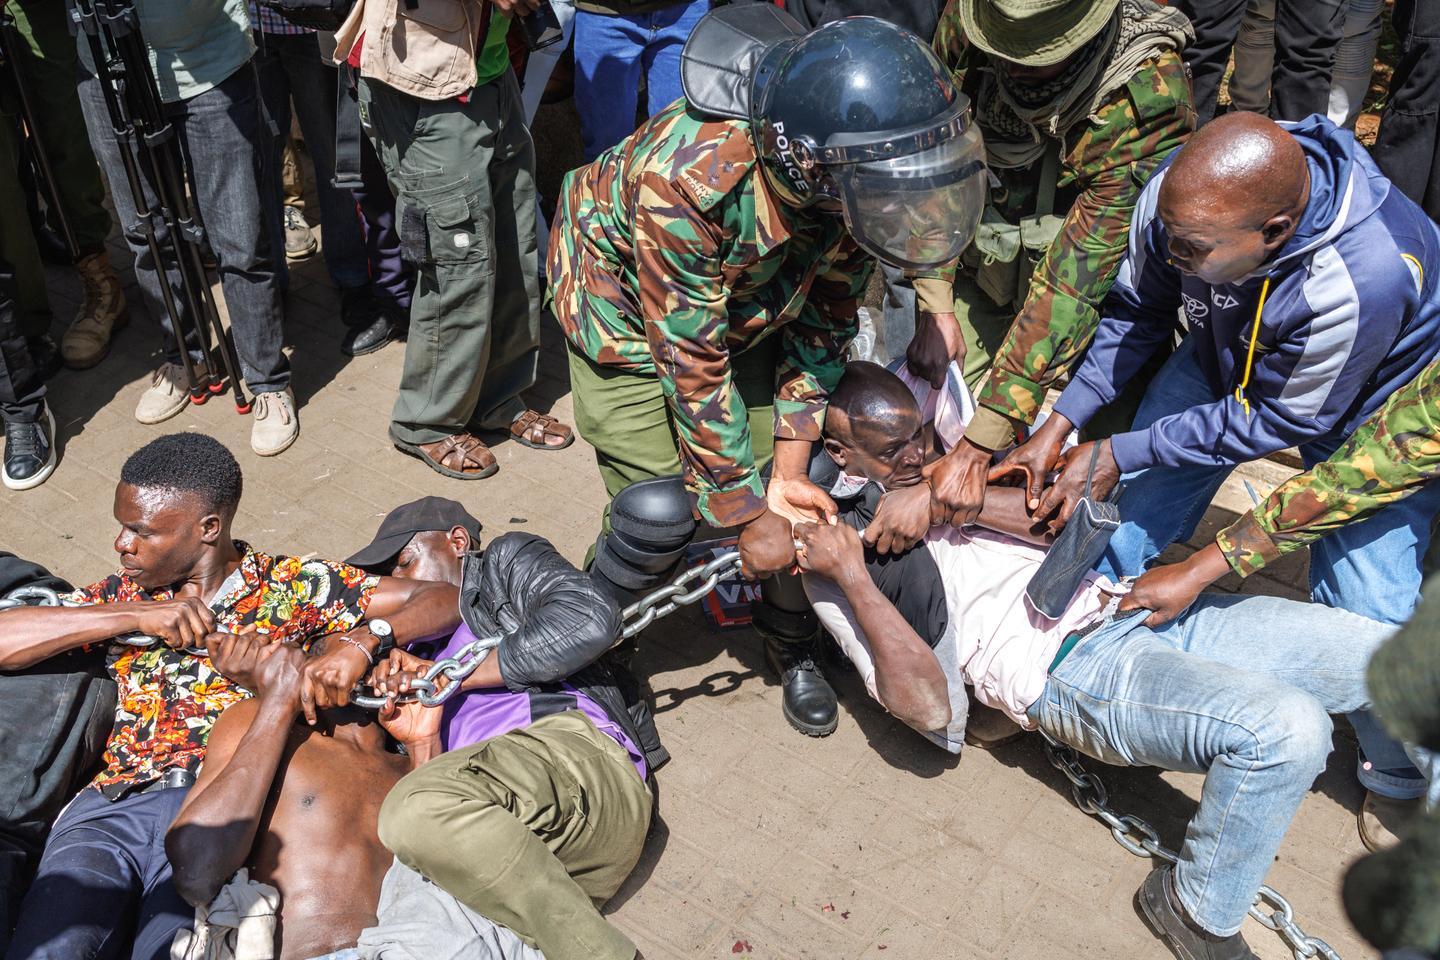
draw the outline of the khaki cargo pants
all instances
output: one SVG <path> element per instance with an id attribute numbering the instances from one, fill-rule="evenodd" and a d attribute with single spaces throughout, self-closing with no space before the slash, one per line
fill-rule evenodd
<path id="1" fill-rule="evenodd" d="M 483 916 L 510 929 L 543 952 L 547 960 L 632 960 L 636 946 L 602 917 L 598 907 L 615 894 L 640 857 L 650 820 L 653 799 L 625 750 L 577 710 L 541 718 L 523 729 L 441 755 L 403 778 L 386 797 L 379 819 L 380 840 L 404 863 Z"/>

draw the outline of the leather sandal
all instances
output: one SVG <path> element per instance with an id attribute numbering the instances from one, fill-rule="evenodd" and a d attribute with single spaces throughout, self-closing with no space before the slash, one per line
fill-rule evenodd
<path id="1" fill-rule="evenodd" d="M 432 443 L 416 444 L 392 439 L 396 448 L 420 460 L 442 475 L 459 480 L 477 480 L 487 478 L 498 471 L 498 462 L 485 444 L 471 434 L 462 432 Z"/>
<path id="2" fill-rule="evenodd" d="M 533 410 L 527 410 L 509 426 L 509 435 L 512 440 L 532 449 L 545 450 L 559 450 L 570 446 L 575 439 L 571 429 L 553 417 Z M 557 445 L 545 443 L 548 437 L 562 437 L 565 441 Z"/>

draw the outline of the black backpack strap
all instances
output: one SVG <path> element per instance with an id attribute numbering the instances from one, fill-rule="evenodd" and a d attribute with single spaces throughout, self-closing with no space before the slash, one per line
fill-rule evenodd
<path id="1" fill-rule="evenodd" d="M 360 189 L 363 185 L 361 173 L 361 144 L 362 132 L 354 69 L 349 63 L 343 62 L 339 65 L 336 105 L 336 132 L 335 155 L 332 183 L 336 189 L 352 191 Z"/>

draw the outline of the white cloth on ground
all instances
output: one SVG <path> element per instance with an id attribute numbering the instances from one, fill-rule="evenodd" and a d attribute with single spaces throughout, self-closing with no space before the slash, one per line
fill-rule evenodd
<path id="1" fill-rule="evenodd" d="M 208 905 L 197 908 L 193 930 L 182 930 L 177 933 L 170 952 L 171 960 L 272 960 L 275 956 L 275 934 L 278 922 L 280 895 L 275 887 L 249 879 L 248 869 L 241 868 Z"/>

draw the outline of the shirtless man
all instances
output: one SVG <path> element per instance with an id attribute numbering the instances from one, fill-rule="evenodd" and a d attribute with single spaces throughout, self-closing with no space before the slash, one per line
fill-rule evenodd
<path id="1" fill-rule="evenodd" d="M 300 690 L 306 655 L 291 644 L 267 644 L 258 636 L 215 633 L 206 642 L 219 672 L 256 694 L 225 711 L 212 729 L 205 764 L 165 839 L 178 893 L 193 906 L 208 905 L 238 869 L 248 866 L 251 879 L 275 887 L 281 894 L 280 922 L 275 936 L 279 960 L 303 960 L 354 945 L 362 929 L 375 924 L 381 881 L 393 858 L 377 838 L 378 810 L 390 788 L 409 770 L 408 758 L 387 751 L 385 734 L 372 713 L 350 706 L 323 711 L 318 728 L 300 722 Z"/>
<path id="2" fill-rule="evenodd" d="M 215 633 L 206 638 L 214 663 L 223 674 L 256 694 L 225 712 L 212 729 L 207 757 L 199 778 L 165 837 L 179 893 L 194 906 L 206 905 L 240 868 L 247 867 L 250 879 L 276 887 L 281 899 L 275 941 L 278 960 L 386 956 L 384 945 L 396 938 L 382 889 L 394 860 L 377 835 L 379 808 L 390 790 L 412 767 L 412 759 L 388 749 L 386 731 L 403 743 L 410 742 L 419 712 L 437 713 L 415 705 L 387 710 L 378 724 L 375 714 L 350 705 L 322 711 L 318 728 L 300 722 L 305 654 L 291 644 L 267 644 L 257 635 Z M 478 960 L 531 957 L 515 935 L 471 914 L 468 928 L 439 931 L 448 947 Z M 367 928 L 378 928 L 365 936 L 362 950 L 351 950 Z"/>

